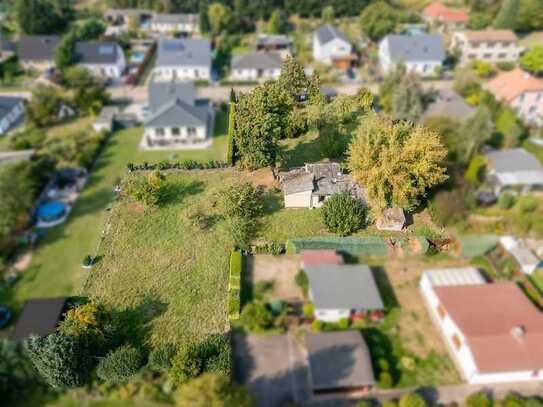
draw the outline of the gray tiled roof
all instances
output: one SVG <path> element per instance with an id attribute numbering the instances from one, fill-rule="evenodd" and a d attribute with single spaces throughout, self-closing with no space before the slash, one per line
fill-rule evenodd
<path id="1" fill-rule="evenodd" d="M 119 56 L 120 48 L 115 42 L 77 42 L 75 47 L 76 57 L 79 63 L 86 64 L 115 64 L 117 61 Z"/>
<path id="2" fill-rule="evenodd" d="M 522 148 L 515 148 L 513 149 L 497 150 L 489 152 L 486 156 L 490 164 L 495 171 L 499 173 L 501 172 L 506 173 L 515 172 L 538 171 L 543 171 L 543 167 L 536 157 Z"/>
<path id="3" fill-rule="evenodd" d="M 6 115 L 10 113 L 14 108 L 17 105 L 22 102 L 23 102 L 24 99 L 17 97 L 4 96 L 0 96 L 0 119 L 1 119 Z"/>
<path id="4" fill-rule="evenodd" d="M 273 45 L 280 46 L 289 46 L 293 43 L 291 39 L 285 35 L 275 35 L 259 34 L 256 39 L 256 45 L 259 46 Z"/>
<path id="5" fill-rule="evenodd" d="M 305 343 L 308 354 L 311 376 L 311 386 L 313 390 L 326 390 L 356 388 L 375 385 L 375 379 L 372 367 L 370 352 L 360 332 L 356 331 L 339 331 L 337 332 L 328 332 L 310 333 L 305 336 Z"/>
<path id="6" fill-rule="evenodd" d="M 259 51 L 241 55 L 240 55 L 232 59 L 231 65 L 232 69 L 280 69 L 282 65 L 282 60 L 280 56 L 274 52 Z"/>
<path id="7" fill-rule="evenodd" d="M 158 109 L 147 118 L 144 123 L 145 127 L 161 127 L 204 126 L 208 123 L 209 117 L 209 107 L 205 106 L 196 106 L 188 104 L 179 99 L 173 99 Z"/>
<path id="8" fill-rule="evenodd" d="M 192 82 L 150 82 L 148 89 L 148 103 L 152 111 L 155 110 L 167 103 L 176 98 L 184 102 L 189 105 L 194 105 L 196 97 L 196 88 Z"/>
<path id="9" fill-rule="evenodd" d="M 436 96 L 434 100 L 429 104 L 424 113 L 424 118 L 433 117 L 447 117 L 458 120 L 463 120 L 465 119 L 474 112 L 474 108 L 466 103 L 463 98 L 452 90 L 441 90 Z"/>
<path id="10" fill-rule="evenodd" d="M 60 41 L 60 37 L 57 35 L 34 36 L 22 35 L 19 40 L 18 51 L 19 59 L 23 61 L 53 61 L 55 48 L 56 48 Z"/>
<path id="11" fill-rule="evenodd" d="M 393 62 L 401 62 L 399 61 L 410 62 L 443 61 L 446 57 L 442 37 L 438 35 L 429 35 L 425 34 L 417 35 L 404 35 L 392 34 L 385 37 L 384 41 L 388 41 L 389 47 L 389 53 Z"/>
<path id="12" fill-rule="evenodd" d="M 159 24 L 182 24 L 189 23 L 193 24 L 197 23 L 199 18 L 198 14 L 155 14 L 152 20 L 153 22 Z"/>
<path id="13" fill-rule="evenodd" d="M 311 297 L 316 309 L 343 309 L 370 310 L 383 310 L 384 306 L 372 273 L 369 267 L 365 265 L 344 265 L 328 266 L 309 267 L 304 271 L 308 274 Z"/>
<path id="14" fill-rule="evenodd" d="M 158 48 L 158 54 L 156 66 L 202 66 L 211 67 L 211 45 L 209 39 L 170 39 L 160 38 Z"/>
<path id="15" fill-rule="evenodd" d="M 327 24 L 317 29 L 316 34 L 317 38 L 320 44 L 325 44 L 337 38 L 350 43 L 350 41 L 344 34 L 339 31 L 333 26 L 329 24 Z"/>

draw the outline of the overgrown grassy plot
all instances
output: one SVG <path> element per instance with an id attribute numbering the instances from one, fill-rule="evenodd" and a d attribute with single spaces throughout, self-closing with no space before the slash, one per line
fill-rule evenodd
<path id="1" fill-rule="evenodd" d="M 225 222 L 220 216 L 214 216 L 212 224 L 204 227 L 193 219 L 218 213 L 214 204 L 218 192 L 227 183 L 240 176 L 232 170 L 188 171 L 167 174 L 167 196 L 160 208 L 144 208 L 124 198 L 113 206 L 106 235 L 100 247 L 99 253 L 103 258 L 91 273 L 82 293 L 88 295 L 118 310 L 138 309 L 133 318 L 126 320 L 129 325 L 145 327 L 149 334 L 146 339 L 152 343 L 177 342 L 185 338 L 196 338 L 208 333 L 226 331 L 228 327 L 227 314 L 227 288 L 229 251 L 233 245 L 226 228 Z"/>

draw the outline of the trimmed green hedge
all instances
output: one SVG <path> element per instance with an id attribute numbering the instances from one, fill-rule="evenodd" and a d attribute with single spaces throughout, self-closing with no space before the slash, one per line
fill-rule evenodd
<path id="1" fill-rule="evenodd" d="M 229 284 L 228 308 L 229 320 L 235 320 L 239 319 L 241 307 L 240 293 L 241 291 L 241 276 L 243 265 L 243 260 L 242 253 L 238 251 L 233 251 L 230 253 Z"/>
<path id="2" fill-rule="evenodd" d="M 495 235 L 463 235 L 457 237 L 458 241 L 460 245 L 460 251 L 459 256 L 465 258 L 471 258 L 485 255 L 494 249 L 497 245 L 499 241 L 499 237 Z"/>
<path id="3" fill-rule="evenodd" d="M 355 256 L 374 256 L 383 257 L 387 255 L 388 251 L 387 238 L 375 236 L 368 236 L 366 237 L 315 237 L 292 239 L 286 242 L 286 250 L 288 254 L 294 254 L 298 253 L 302 250 L 319 250 L 326 249 L 340 251 Z M 393 239 L 399 241 L 402 248 L 407 254 L 413 254 L 408 243 L 408 238 L 403 237 Z M 420 254 L 425 254 L 429 246 L 427 239 L 423 236 L 415 237 L 419 242 L 421 249 Z"/>

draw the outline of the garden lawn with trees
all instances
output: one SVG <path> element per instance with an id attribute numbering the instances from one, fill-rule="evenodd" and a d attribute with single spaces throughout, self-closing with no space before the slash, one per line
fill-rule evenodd
<path id="1" fill-rule="evenodd" d="M 138 149 L 142 134 L 142 128 L 134 128 L 118 131 L 110 138 L 92 171 L 87 185 L 78 199 L 68 219 L 65 223 L 48 230 L 47 234 L 32 253 L 32 261 L 28 269 L 21 273 L 19 281 L 11 288 L 0 293 L 0 302 L 19 309 L 25 299 L 37 297 L 71 295 L 76 293 L 89 272 L 80 266 L 85 255 L 93 254 L 100 240 L 100 234 L 108 214 L 105 210 L 114 198 L 113 187 L 126 172 L 126 165 L 131 162 L 141 163 L 147 161 L 151 163 L 170 158 L 175 153 L 179 161 L 190 159 L 205 162 L 212 160 L 224 160 L 226 156 L 226 114 L 220 112 L 216 118 L 215 139 L 212 147 L 206 150 L 177 152 L 167 151 L 146 151 Z M 71 127 L 83 122 L 79 121 L 66 125 Z M 54 130 L 60 135 L 63 131 L 64 127 Z"/>

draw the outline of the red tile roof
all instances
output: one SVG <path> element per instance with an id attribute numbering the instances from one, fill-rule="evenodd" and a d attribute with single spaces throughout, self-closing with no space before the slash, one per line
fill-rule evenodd
<path id="1" fill-rule="evenodd" d="M 440 2 L 436 1 L 431 3 L 423 10 L 423 14 L 427 17 L 441 21 L 447 23 L 467 23 L 469 17 L 467 11 L 462 9 L 456 9 L 450 8 Z"/>
<path id="2" fill-rule="evenodd" d="M 466 338 L 479 371 L 484 373 L 538 370 L 543 368 L 543 315 L 528 299 L 518 286 L 514 283 L 494 283 L 496 284 L 438 287 L 434 288 L 436 294 L 449 315 Z"/>
<path id="3" fill-rule="evenodd" d="M 486 84 L 486 88 L 498 99 L 510 102 L 526 92 L 532 92 L 543 91 L 543 81 L 517 68 L 517 69 L 507 72 L 502 73 Z"/>
<path id="4" fill-rule="evenodd" d="M 343 260 L 342 256 L 338 255 L 335 250 L 302 250 L 300 253 L 303 267 L 308 267 L 324 265 L 339 265 L 343 264 Z"/>

